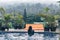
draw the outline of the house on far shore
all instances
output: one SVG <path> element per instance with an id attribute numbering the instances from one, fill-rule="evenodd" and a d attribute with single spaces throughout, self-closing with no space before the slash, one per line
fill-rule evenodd
<path id="1" fill-rule="evenodd" d="M 32 29 L 35 31 L 44 31 L 44 27 L 43 24 L 26 24 L 26 26 L 25 30 L 28 30 L 30 25 L 31 27 L 32 25 Z"/>

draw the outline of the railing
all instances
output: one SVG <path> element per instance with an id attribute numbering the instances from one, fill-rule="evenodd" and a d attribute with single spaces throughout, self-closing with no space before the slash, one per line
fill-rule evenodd
<path id="1" fill-rule="evenodd" d="M 29 33 L 26 31 L 0 31 L 0 33 Z M 48 33 L 49 34 L 59 34 L 60 36 L 60 33 L 52 32 L 33 32 L 35 33 L 44 34 Z"/>

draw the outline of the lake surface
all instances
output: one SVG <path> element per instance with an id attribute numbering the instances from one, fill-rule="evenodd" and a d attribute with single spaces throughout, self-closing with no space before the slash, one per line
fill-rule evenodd
<path id="1" fill-rule="evenodd" d="M 3 34 L 0 34 L 0 40 L 59 40 L 59 37 L 60 35 L 56 34 L 47 34 L 49 33 L 45 34 L 40 34 L 36 33 L 35 32 L 33 36 L 30 36 L 26 33 L 7 33 Z"/>

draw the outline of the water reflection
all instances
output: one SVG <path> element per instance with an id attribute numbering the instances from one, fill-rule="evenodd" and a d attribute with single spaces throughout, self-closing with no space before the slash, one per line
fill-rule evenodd
<path id="1" fill-rule="evenodd" d="M 55 34 L 50 34 L 46 33 L 45 35 L 44 33 L 44 40 L 59 40 L 59 35 Z"/>
<path id="2" fill-rule="evenodd" d="M 5 34 L 0 34 L 0 40 L 59 40 L 59 35 L 57 34 L 47 34 L 49 33 L 44 34 L 40 34 L 36 33 L 32 36 L 28 36 L 28 34 L 26 33 L 7 33 Z"/>

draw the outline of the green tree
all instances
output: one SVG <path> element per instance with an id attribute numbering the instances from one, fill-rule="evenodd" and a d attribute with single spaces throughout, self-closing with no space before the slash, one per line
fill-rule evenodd
<path id="1" fill-rule="evenodd" d="M 47 14 L 50 9 L 47 7 L 45 7 L 44 10 Z"/>
<path id="2" fill-rule="evenodd" d="M 15 24 L 15 28 L 20 28 L 18 29 L 23 28 L 24 28 L 23 24 L 24 24 L 23 16 L 22 15 L 18 15 L 18 13 L 14 18 L 16 26 Z"/>
<path id="3" fill-rule="evenodd" d="M 55 19 L 53 15 L 49 14 L 50 15 L 46 14 L 39 14 L 37 15 L 46 19 L 43 21 L 49 22 L 53 22 Z"/>
<path id="4" fill-rule="evenodd" d="M 3 17 L 5 13 L 5 9 L 1 7 L 0 8 L 0 12 L 2 16 Z"/>
<path id="5" fill-rule="evenodd" d="M 6 27 L 10 28 L 12 27 L 8 24 L 10 23 L 11 25 L 10 21 L 11 17 L 11 14 L 6 14 L 4 15 L 5 25 Z"/>
<path id="6" fill-rule="evenodd" d="M 5 21 L 7 21 L 8 22 L 11 18 L 11 14 L 5 14 L 4 17 Z"/>
<path id="7" fill-rule="evenodd" d="M 60 17 L 60 15 L 54 15 L 55 20 L 59 19 Z"/>

